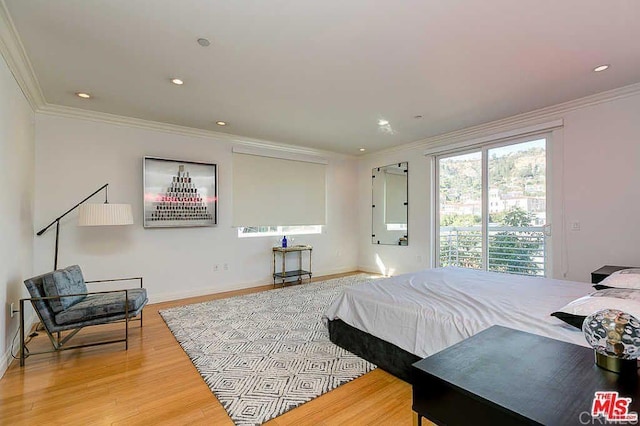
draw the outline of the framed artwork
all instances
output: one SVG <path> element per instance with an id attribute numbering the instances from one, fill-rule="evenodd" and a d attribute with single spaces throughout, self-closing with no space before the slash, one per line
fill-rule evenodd
<path id="1" fill-rule="evenodd" d="M 180 227 L 213 226 L 217 224 L 217 164 L 173 160 L 149 157 L 144 157 L 143 172 L 144 213 L 144 228 L 169 227 Z"/>

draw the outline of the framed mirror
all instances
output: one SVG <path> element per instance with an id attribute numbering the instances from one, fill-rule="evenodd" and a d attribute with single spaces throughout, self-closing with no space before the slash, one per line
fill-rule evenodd
<path id="1" fill-rule="evenodd" d="M 396 245 L 408 246 L 408 162 L 403 162 L 386 166 L 374 168 L 372 172 L 372 244 Z"/>

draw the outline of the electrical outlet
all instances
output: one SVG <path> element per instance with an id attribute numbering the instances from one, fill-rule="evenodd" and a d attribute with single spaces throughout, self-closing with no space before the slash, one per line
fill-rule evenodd
<path id="1" fill-rule="evenodd" d="M 229 266 L 226 262 L 223 266 L 223 269 L 226 270 L 224 271 L 229 270 Z"/>
<path id="2" fill-rule="evenodd" d="M 13 301 L 10 305 L 10 317 L 13 318 L 14 316 L 14 305 Z"/>
<path id="3" fill-rule="evenodd" d="M 416 258 L 417 263 L 422 263 L 422 257 L 421 255 L 417 255 Z"/>
<path id="4" fill-rule="evenodd" d="M 219 270 L 219 265 L 217 264 L 215 264 L 213 268 L 214 272 L 220 271 Z"/>
<path id="5" fill-rule="evenodd" d="M 574 231 L 580 231 L 581 227 L 580 222 L 576 221 L 575 221 L 571 223 L 571 230 Z"/>

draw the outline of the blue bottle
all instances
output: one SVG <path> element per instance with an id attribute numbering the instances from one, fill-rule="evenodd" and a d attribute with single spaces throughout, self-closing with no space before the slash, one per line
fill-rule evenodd
<path id="1" fill-rule="evenodd" d="M 282 240 L 282 248 L 287 248 L 287 240 L 285 235 Z"/>

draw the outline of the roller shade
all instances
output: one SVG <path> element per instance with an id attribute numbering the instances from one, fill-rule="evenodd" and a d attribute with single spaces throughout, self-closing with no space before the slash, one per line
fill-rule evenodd
<path id="1" fill-rule="evenodd" d="M 324 225 L 326 221 L 326 164 L 233 152 L 233 226 L 265 226 Z"/>

